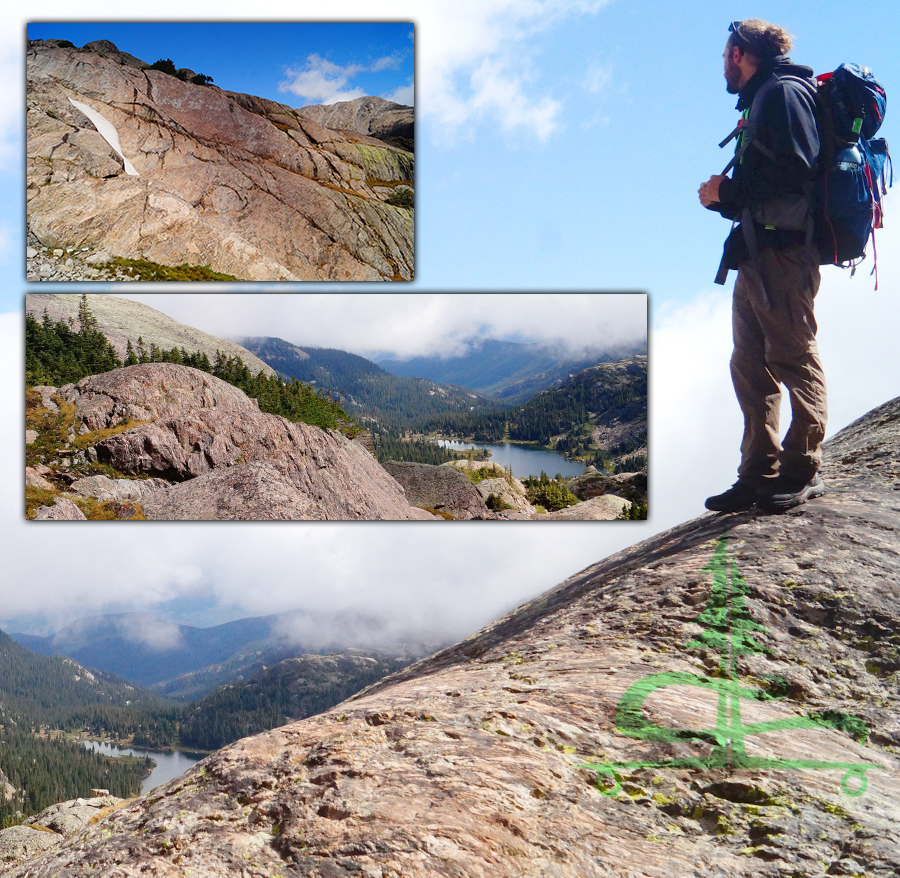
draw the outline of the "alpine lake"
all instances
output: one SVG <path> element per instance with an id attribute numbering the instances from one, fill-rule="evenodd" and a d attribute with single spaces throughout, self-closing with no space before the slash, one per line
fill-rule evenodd
<path id="1" fill-rule="evenodd" d="M 142 781 L 141 794 L 146 793 L 158 786 L 182 774 L 207 755 L 178 750 L 160 751 L 137 748 L 125 748 L 103 742 L 86 740 L 82 742 L 86 748 L 110 757 L 132 756 L 152 759 L 156 764 L 150 775 Z"/>
<path id="2" fill-rule="evenodd" d="M 471 443 L 452 440 L 437 440 L 440 446 L 456 450 L 477 450 L 486 449 L 490 454 L 489 460 L 506 469 L 511 465 L 513 475 L 520 479 L 530 476 L 539 477 L 542 471 L 552 478 L 558 473 L 567 478 L 581 475 L 587 467 L 580 461 L 567 460 L 561 453 L 515 443 Z"/>

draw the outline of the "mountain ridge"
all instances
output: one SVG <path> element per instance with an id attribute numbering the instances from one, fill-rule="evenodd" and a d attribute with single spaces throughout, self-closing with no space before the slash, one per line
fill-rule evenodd
<path id="1" fill-rule="evenodd" d="M 387 371 L 406 377 L 418 377 L 442 383 L 454 384 L 511 402 L 521 402 L 537 391 L 550 388 L 584 369 L 602 362 L 612 362 L 635 354 L 646 353 L 646 343 L 622 344 L 605 348 L 598 346 L 581 354 L 565 353 L 556 342 L 523 343 L 484 338 L 468 340 L 466 353 L 451 357 L 419 356 L 404 360 L 379 357 L 378 364 Z"/>

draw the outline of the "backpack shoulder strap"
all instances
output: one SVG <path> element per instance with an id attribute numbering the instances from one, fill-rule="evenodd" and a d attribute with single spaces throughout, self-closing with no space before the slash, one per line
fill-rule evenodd
<path id="1" fill-rule="evenodd" d="M 744 154 L 751 144 L 761 151 L 768 159 L 775 161 L 775 155 L 763 144 L 756 137 L 763 105 L 768 94 L 783 81 L 791 81 L 803 86 L 811 95 L 815 95 L 814 86 L 804 78 L 788 74 L 780 76 L 773 73 L 760 85 L 755 94 L 745 122 L 737 127 L 730 137 L 719 145 L 723 146 L 736 134 L 741 133 L 741 139 L 733 157 L 721 174 L 726 175 L 742 158 Z"/>

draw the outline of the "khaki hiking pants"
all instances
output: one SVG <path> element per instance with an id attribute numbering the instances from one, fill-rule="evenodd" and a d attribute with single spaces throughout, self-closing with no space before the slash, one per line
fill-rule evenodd
<path id="1" fill-rule="evenodd" d="M 805 247 L 801 245 L 779 250 L 767 248 L 760 252 L 761 267 L 772 306 L 770 311 L 763 303 L 763 290 L 757 270 L 747 261 L 740 264 L 733 299 L 733 329 L 734 349 L 731 360 L 731 373 L 736 395 L 744 417 L 744 430 L 738 474 L 741 480 L 751 482 L 778 474 L 807 481 L 819 470 L 827 415 L 825 380 L 815 337 L 817 326 L 813 311 L 819 280 L 818 266 L 814 267 L 811 278 L 805 257 Z M 793 419 L 782 445 L 779 441 L 779 416 L 782 384 L 788 389 Z"/>

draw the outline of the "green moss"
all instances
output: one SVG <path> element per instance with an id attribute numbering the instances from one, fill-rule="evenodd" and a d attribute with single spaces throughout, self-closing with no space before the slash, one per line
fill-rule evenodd
<path id="1" fill-rule="evenodd" d="M 185 263 L 177 267 L 165 266 L 145 259 L 135 260 L 118 257 L 111 263 L 133 277 L 143 280 L 154 281 L 235 281 L 240 279 L 230 275 L 212 271 L 208 265 L 202 266 L 190 266 Z"/>

